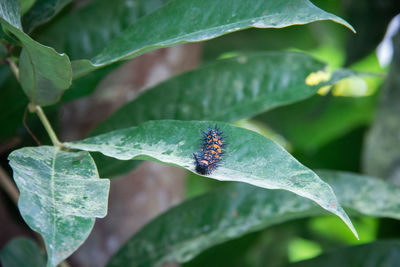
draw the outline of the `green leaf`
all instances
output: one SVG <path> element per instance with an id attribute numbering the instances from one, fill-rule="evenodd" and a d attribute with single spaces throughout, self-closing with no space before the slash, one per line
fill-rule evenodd
<path id="1" fill-rule="evenodd" d="M 4 246 L 0 252 L 0 261 L 3 267 L 26 266 L 28 262 L 30 267 L 41 267 L 45 266 L 45 258 L 42 251 L 35 242 L 30 239 L 22 237 L 17 237 L 12 240 Z"/>
<path id="2" fill-rule="evenodd" d="M 397 266 L 400 261 L 400 240 L 386 240 L 384 241 L 377 241 L 372 243 L 342 248 L 338 250 L 321 255 L 313 259 L 299 262 L 287 265 L 291 267 L 313 267 L 313 266 L 317 267 L 324 266 L 324 267 L 335 266 L 349 267 L 354 266 Z"/>
<path id="3" fill-rule="evenodd" d="M 54 49 L 40 44 L 32 39 L 22 31 L 22 27 L 19 17 L 19 4 L 17 0 L 5 0 L 0 3 L 0 21 L 5 29 L 14 35 L 20 41 L 23 48 L 20 58 L 19 66 L 20 70 L 20 81 L 23 89 L 33 104 L 40 105 L 48 105 L 56 103 L 59 99 L 64 91 L 71 85 L 72 78 L 70 61 L 67 55 L 58 54 Z"/>
<path id="4" fill-rule="evenodd" d="M 305 54 L 288 52 L 265 52 L 219 61 L 172 78 L 148 90 L 132 101 L 121 108 L 99 126 L 93 133 L 101 133 L 116 129 L 129 127 L 148 120 L 166 119 L 187 120 L 210 120 L 233 121 L 250 117 L 278 106 L 289 104 L 311 96 L 318 90 L 319 86 L 310 86 L 306 84 L 306 79 L 309 74 L 323 69 L 325 64 Z"/>
<path id="5" fill-rule="evenodd" d="M 320 180 L 316 174 L 301 164 L 282 148 L 270 140 L 254 132 L 221 123 L 217 124 L 227 137 L 228 146 L 221 166 L 207 177 L 223 181 L 239 181 L 265 188 L 274 189 L 283 189 L 313 200 L 325 209 L 339 216 L 356 235 L 356 232 L 346 214 L 341 207 L 329 185 Z M 135 158 L 152 160 L 176 166 L 180 166 L 193 172 L 195 168 L 192 154 L 198 150 L 202 130 L 206 130 L 208 126 L 215 125 L 211 122 L 156 121 L 149 121 L 137 127 L 133 127 L 108 133 L 73 143 L 65 143 L 66 147 L 90 151 L 98 151 L 108 156 L 123 160 L 127 160 Z"/>
<path id="6" fill-rule="evenodd" d="M 30 33 L 36 27 L 49 21 L 56 15 L 67 5 L 73 1 L 71 0 L 37 0 L 32 7 L 24 16 L 22 20 L 23 27 L 26 32 Z"/>
<path id="7" fill-rule="evenodd" d="M 116 37 L 119 35 L 127 28 L 141 17 L 150 13 L 169 1 L 167 0 L 112 0 L 95 0 L 80 9 L 73 10 L 54 21 L 38 34 L 38 41 L 49 45 L 53 47 L 58 51 L 62 51 L 67 54 L 72 59 L 90 58 L 96 55 Z"/>
<path id="8" fill-rule="evenodd" d="M 88 236 L 94 224 L 95 217 L 104 217 L 107 212 L 107 206 L 109 187 L 109 179 L 99 179 L 95 164 L 89 153 L 79 152 L 75 153 L 62 151 L 54 147 L 46 146 L 39 147 L 26 147 L 12 152 L 9 156 L 10 164 L 13 169 L 14 179 L 20 192 L 18 206 L 21 214 L 27 224 L 34 230 L 40 233 L 44 237 L 48 258 L 47 266 L 55 266 L 74 252 L 84 241 Z"/>
<path id="9" fill-rule="evenodd" d="M 312 216 L 325 215 L 324 211 L 316 206 L 313 202 L 281 190 L 272 190 L 268 191 L 241 183 L 237 183 L 218 188 L 208 193 L 185 202 L 169 210 L 152 221 L 133 236 L 127 242 L 111 259 L 108 266 L 155 266 L 169 261 L 187 262 L 206 249 L 218 244 L 267 227 L 287 221 Z M 357 214 L 379 217 L 386 217 L 400 219 L 400 201 L 398 197 L 400 188 L 376 179 L 350 173 L 329 171 L 318 172 L 323 179 L 332 186 L 337 195 L 340 202 L 344 207 Z M 383 196 L 377 202 L 376 195 Z"/>
<path id="10" fill-rule="evenodd" d="M 363 159 L 363 168 L 366 173 L 387 179 L 399 185 L 400 181 L 399 171 L 400 169 L 400 151 L 398 148 L 399 141 L 400 123 L 399 115 L 400 113 L 400 89 L 399 91 L 400 83 L 400 31 L 393 39 L 394 54 L 388 77 L 385 83 L 378 108 L 376 118 L 368 134 L 364 144 Z"/>
<path id="11" fill-rule="evenodd" d="M 204 66 L 198 69 L 172 78 L 146 91 L 138 97 L 124 106 L 104 121 L 94 130 L 94 135 L 112 130 L 133 126 L 148 120 L 167 119 L 192 120 L 209 120 L 234 121 L 244 118 L 248 118 L 271 109 L 298 101 L 311 96 L 323 85 L 332 84 L 355 73 L 345 70 L 339 71 L 332 74 L 332 79 L 319 85 L 306 85 L 306 78 L 312 73 L 322 70 L 326 65 L 305 54 L 289 52 L 263 52 L 215 62 Z M 100 157 L 96 157 L 100 173 L 110 177 L 137 166 L 131 162 L 117 163 L 113 160 Z M 105 166 L 108 170 L 104 171 Z"/>
<path id="12" fill-rule="evenodd" d="M 33 6 L 36 1 L 37 0 L 19 0 L 20 5 L 21 9 L 21 15 L 23 15 Z"/>
<path id="13" fill-rule="evenodd" d="M 96 69 L 121 60 L 132 58 L 155 49 L 171 46 L 188 42 L 198 42 L 214 38 L 224 34 L 252 27 L 259 28 L 280 28 L 296 24 L 304 24 L 321 20 L 331 20 L 344 25 L 354 30 L 346 21 L 332 14 L 326 12 L 316 7 L 307 0 L 288 0 L 272 1 L 256 0 L 242 1 L 238 0 L 220 1 L 206 0 L 202 1 L 190 0 L 177 0 L 171 2 L 154 12 L 138 21 L 132 25 L 116 38 L 99 54 L 90 60 L 82 60 L 73 64 L 74 77 L 78 77 Z"/>

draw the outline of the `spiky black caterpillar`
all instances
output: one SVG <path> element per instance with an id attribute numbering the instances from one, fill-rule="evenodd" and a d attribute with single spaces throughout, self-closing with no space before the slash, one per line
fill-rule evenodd
<path id="1" fill-rule="evenodd" d="M 225 147 L 224 138 L 221 132 L 216 125 L 214 128 L 208 128 L 207 132 L 202 131 L 204 135 L 202 139 L 203 142 L 201 150 L 197 154 L 193 154 L 195 162 L 195 169 L 197 173 L 204 175 L 209 175 L 218 165 L 221 160 L 224 153 L 223 148 Z"/>

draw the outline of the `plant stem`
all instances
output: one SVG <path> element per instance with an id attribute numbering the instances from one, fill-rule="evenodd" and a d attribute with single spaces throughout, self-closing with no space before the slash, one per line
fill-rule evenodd
<path id="1" fill-rule="evenodd" d="M 16 206 L 18 206 L 18 201 L 20 193 L 19 192 L 16 186 L 11 180 L 11 179 L 3 168 L 0 165 L 0 187 L 2 187 L 6 193 L 11 199 Z M 45 245 L 42 237 L 39 233 L 35 232 L 33 232 L 38 240 L 39 243 L 41 247 L 45 250 Z"/>
<path id="2" fill-rule="evenodd" d="M 46 116 L 41 107 L 37 105 L 34 105 L 30 103 L 29 105 L 29 109 L 31 112 L 35 112 L 38 116 L 46 130 L 54 146 L 57 146 L 59 149 L 66 150 L 66 149 L 59 140 Z"/>
<path id="3" fill-rule="evenodd" d="M 11 199 L 14 203 L 16 205 L 17 205 L 19 196 L 19 192 L 17 188 L 13 182 L 12 182 L 10 177 L 7 174 L 4 169 L 0 166 L 0 185 Z"/>
<path id="4" fill-rule="evenodd" d="M 20 80 L 19 69 L 16 65 L 14 61 L 10 58 L 6 58 L 6 61 L 9 65 L 11 70 L 14 74 L 18 81 Z"/>

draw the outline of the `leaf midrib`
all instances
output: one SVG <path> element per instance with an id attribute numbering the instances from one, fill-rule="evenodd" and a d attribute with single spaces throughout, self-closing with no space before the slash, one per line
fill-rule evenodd
<path id="1" fill-rule="evenodd" d="M 49 259 L 53 262 L 54 259 L 53 254 L 51 251 L 57 251 L 56 246 L 55 240 L 56 226 L 56 221 L 57 217 L 56 212 L 56 202 L 54 190 L 54 186 L 55 168 L 56 160 L 58 151 L 60 151 L 58 149 L 54 149 L 53 159 L 52 166 L 51 178 L 50 183 L 50 188 L 52 200 L 53 210 L 53 222 L 52 241 L 53 249 L 48 252 L 48 253 L 52 255 L 51 259 Z"/>

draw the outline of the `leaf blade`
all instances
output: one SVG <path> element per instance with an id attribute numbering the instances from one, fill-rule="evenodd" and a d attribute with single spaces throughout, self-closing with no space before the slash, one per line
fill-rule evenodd
<path id="1" fill-rule="evenodd" d="M 320 20 L 331 20 L 344 25 L 354 31 L 352 27 L 342 19 L 324 11 L 314 6 L 307 0 L 288 1 L 284 0 L 274 2 L 257 0 L 245 1 L 232 0 L 228 2 L 216 2 L 211 0 L 203 1 L 192 1 L 180 0 L 170 2 L 155 12 L 141 19 L 131 26 L 120 36 L 114 40 L 99 54 L 90 60 L 80 60 L 79 67 L 74 68 L 74 77 L 79 77 L 97 68 L 102 67 L 117 61 L 132 58 L 155 49 L 190 42 L 197 42 L 211 39 L 235 31 L 252 27 L 259 28 L 279 28 L 297 24 L 304 24 Z M 192 21 L 195 23 L 186 23 Z"/>
<path id="2" fill-rule="evenodd" d="M 194 70 L 174 77 L 149 89 L 132 101 L 125 105 L 104 121 L 95 129 L 94 134 L 103 133 L 112 130 L 129 127 L 150 120 L 168 119 L 181 120 L 212 120 L 232 122 L 244 118 L 248 118 L 276 107 L 289 104 L 311 96 L 317 92 L 318 86 L 306 84 L 306 78 L 310 73 L 320 71 L 325 67 L 325 63 L 319 61 L 303 53 L 281 52 L 267 52 L 263 53 L 256 53 L 241 57 L 217 61 Z"/>
<path id="3" fill-rule="evenodd" d="M 19 5 L 18 1 L 10 0 L 5 0 L 0 3 L 0 23 L 19 40 L 24 48 L 21 54 L 21 58 L 19 66 L 20 70 L 20 80 L 23 89 L 32 103 L 41 106 L 54 104 L 59 100 L 63 92 L 71 86 L 72 78 L 71 64 L 67 55 L 58 53 L 52 48 L 40 44 L 23 32 L 19 16 L 20 14 Z"/>
<path id="4" fill-rule="evenodd" d="M 95 217 L 104 217 L 107 212 L 107 203 L 109 187 L 109 181 L 105 179 L 99 179 L 96 167 L 92 159 L 88 153 L 75 153 L 61 151 L 54 147 L 43 146 L 41 147 L 23 148 L 12 152 L 9 156 L 10 164 L 13 170 L 15 181 L 21 194 L 18 203 L 19 210 L 26 223 L 34 230 L 40 233 L 44 238 L 48 255 L 48 266 L 55 266 L 75 251 L 88 236 L 94 224 Z"/>
<path id="5" fill-rule="evenodd" d="M 347 215 L 342 209 L 329 185 L 325 183 L 313 172 L 301 164 L 282 148 L 270 140 L 253 132 L 218 122 L 218 127 L 229 136 L 227 150 L 221 166 L 207 177 L 223 181 L 239 181 L 270 189 L 284 189 L 314 201 L 323 208 L 339 216 L 357 236 L 356 232 Z M 150 121 L 142 124 L 138 127 L 133 127 L 89 138 L 82 141 L 63 144 L 69 148 L 100 152 L 105 155 L 122 160 L 137 159 L 149 159 L 180 167 L 195 172 L 192 155 L 198 148 L 201 130 L 205 130 L 208 126 L 216 124 L 212 122 L 196 122 L 166 121 Z"/>

